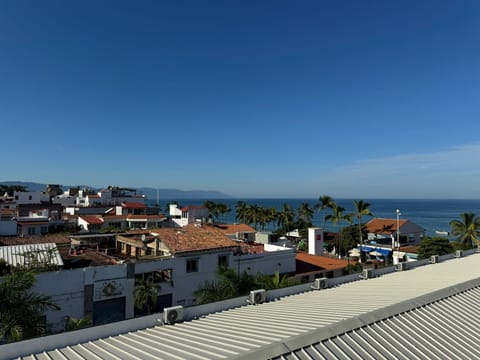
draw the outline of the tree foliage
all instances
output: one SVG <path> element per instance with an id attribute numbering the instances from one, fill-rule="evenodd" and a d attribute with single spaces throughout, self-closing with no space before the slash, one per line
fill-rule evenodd
<path id="1" fill-rule="evenodd" d="M 286 275 L 281 276 L 277 271 L 273 276 L 258 274 L 256 277 L 245 272 L 238 274 L 231 268 L 219 268 L 217 274 L 217 279 L 214 281 L 206 281 L 193 293 L 201 304 L 229 299 L 236 297 L 248 295 L 251 290 L 262 288 L 267 290 L 290 286 L 297 284 Z"/>
<path id="2" fill-rule="evenodd" d="M 160 289 L 160 286 L 156 284 L 149 278 L 140 278 L 134 289 L 134 304 L 137 309 L 141 311 L 146 310 L 147 314 L 151 314 L 154 310 L 156 306 L 158 297 L 158 293 Z"/>
<path id="3" fill-rule="evenodd" d="M 35 281 L 35 276 L 33 272 L 23 268 L 14 268 L 9 274 L 0 279 L 0 343 L 16 341 L 41 335 L 46 332 L 43 316 L 46 310 L 60 310 L 59 306 L 54 303 L 49 296 L 38 294 L 32 291 Z"/>
<path id="4" fill-rule="evenodd" d="M 454 251 L 454 247 L 452 243 L 447 238 L 437 237 L 425 237 L 420 244 L 418 250 L 418 259 L 424 259 L 428 258 L 433 255 L 443 255 L 451 253 Z"/>
<path id="5" fill-rule="evenodd" d="M 27 191 L 27 187 L 19 185 L 8 185 L 0 184 L 0 195 L 2 195 L 6 193 L 10 196 L 13 196 L 14 192 L 25 192 Z"/>
<path id="6" fill-rule="evenodd" d="M 475 214 L 470 212 L 460 214 L 461 220 L 455 219 L 450 222 L 451 232 L 452 235 L 457 237 L 457 241 L 462 244 L 464 249 L 469 249 L 473 247 L 478 245 L 480 233 L 480 217 L 475 216 Z"/>

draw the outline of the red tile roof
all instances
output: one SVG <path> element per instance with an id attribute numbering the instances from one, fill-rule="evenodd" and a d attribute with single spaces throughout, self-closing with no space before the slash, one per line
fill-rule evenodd
<path id="1" fill-rule="evenodd" d="M 103 224 L 104 222 L 103 218 L 98 216 L 90 215 L 81 215 L 79 217 L 91 225 L 99 224 Z"/>
<path id="2" fill-rule="evenodd" d="M 223 233 L 219 230 L 210 226 L 203 226 L 199 227 L 193 226 L 189 226 L 181 228 L 163 228 L 155 229 L 150 232 L 153 234 L 158 234 L 158 238 L 168 247 L 173 254 L 196 251 L 208 250 L 224 248 L 234 248 L 238 247 L 238 243 L 230 239 Z"/>
<path id="3" fill-rule="evenodd" d="M 390 219 L 376 218 L 371 220 L 366 224 L 364 226 L 365 231 L 376 234 L 382 234 L 386 235 L 394 233 L 397 231 L 397 219 Z M 399 222 L 399 226 L 401 227 L 409 221 L 402 218 Z"/>
<path id="4" fill-rule="evenodd" d="M 216 224 L 212 226 L 218 229 L 224 233 L 228 235 L 229 234 L 233 234 L 238 232 L 242 233 L 251 232 L 256 232 L 256 230 L 250 226 L 246 224 Z"/>
<path id="5" fill-rule="evenodd" d="M 187 211 L 195 209 L 206 209 L 206 207 L 204 206 L 186 206 L 179 209 L 182 211 Z"/>
<path id="6" fill-rule="evenodd" d="M 131 209 L 140 209 L 147 208 L 147 206 L 145 204 L 137 202 L 124 202 L 120 205 L 124 208 Z"/>
<path id="7" fill-rule="evenodd" d="M 48 235 L 36 236 L 30 236 L 18 237 L 14 236 L 4 237 L 0 237 L 0 244 L 5 245 L 21 245 L 30 244 L 47 243 L 66 244 L 70 244 L 70 239 L 69 235 L 61 234 L 46 234 Z"/>
<path id="8" fill-rule="evenodd" d="M 348 261 L 330 257 L 325 256 L 313 255 L 301 252 L 296 254 L 296 270 L 297 274 L 312 272 L 321 270 L 330 271 L 344 268 L 348 265 Z"/>

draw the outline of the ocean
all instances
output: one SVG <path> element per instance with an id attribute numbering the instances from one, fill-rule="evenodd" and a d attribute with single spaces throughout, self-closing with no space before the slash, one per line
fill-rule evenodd
<path id="1" fill-rule="evenodd" d="M 424 199 L 357 199 L 370 203 L 370 209 L 374 217 L 396 219 L 396 209 L 400 210 L 400 219 L 405 219 L 417 224 L 425 229 L 426 235 L 435 236 L 435 231 L 450 231 L 449 222 L 454 219 L 460 219 L 460 214 L 466 212 L 472 212 L 480 216 L 480 200 Z M 295 210 L 299 208 L 300 204 L 306 202 L 312 207 L 318 203 L 318 199 L 270 199 L 261 198 L 257 199 L 182 199 L 176 200 L 181 206 L 198 205 L 202 205 L 206 200 L 210 200 L 216 203 L 223 203 L 228 205 L 231 210 L 225 218 L 225 222 L 230 223 L 237 223 L 235 210 L 235 206 L 238 201 L 244 201 L 248 204 L 263 207 L 281 209 L 284 203 L 289 204 Z M 345 208 L 344 214 L 350 213 L 354 211 L 353 199 L 334 199 L 337 204 Z M 323 214 L 316 210 L 312 221 L 315 226 L 323 226 Z M 160 204 L 161 212 L 167 214 L 166 209 L 171 201 L 175 201 L 175 199 L 160 199 Z M 346 223 L 340 224 L 336 227 L 327 222 L 325 227 L 327 231 L 337 231 L 340 226 L 345 227 Z M 372 218 L 367 216 L 362 219 L 362 222 L 366 222 Z M 152 204 L 157 202 L 149 199 L 148 203 Z"/>

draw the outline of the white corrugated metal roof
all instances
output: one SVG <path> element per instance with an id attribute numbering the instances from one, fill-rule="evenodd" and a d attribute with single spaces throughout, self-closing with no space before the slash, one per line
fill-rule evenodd
<path id="1" fill-rule="evenodd" d="M 32 359 L 50 359 L 107 358 L 130 359 L 214 359 L 237 358 L 259 359 L 272 358 L 302 359 L 333 358 L 411 358 L 433 358 L 443 350 L 450 355 L 459 354 L 463 357 L 478 357 L 478 351 L 473 346 L 473 336 L 463 337 L 465 332 L 479 333 L 480 311 L 472 308 L 480 299 L 480 253 L 469 256 L 420 267 L 406 271 L 391 273 L 380 277 L 343 284 L 333 288 L 293 295 L 259 305 L 250 305 L 211 314 L 195 320 L 164 326 L 160 326 L 49 350 L 25 358 Z M 444 331 L 448 332 L 452 346 L 447 347 Z"/>
<path id="2" fill-rule="evenodd" d="M 31 266 L 37 264 L 45 264 L 63 266 L 63 261 L 59 253 L 55 243 L 40 243 L 36 244 L 17 245 L 5 246 L 0 246 L 0 258 L 5 260 L 10 266 Z"/>

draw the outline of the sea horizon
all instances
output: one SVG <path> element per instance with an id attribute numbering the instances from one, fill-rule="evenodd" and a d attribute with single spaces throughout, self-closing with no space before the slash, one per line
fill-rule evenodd
<path id="1" fill-rule="evenodd" d="M 450 232 L 449 221 L 460 218 L 460 213 L 469 212 L 480 215 L 480 199 L 394 199 L 380 198 L 374 199 L 367 198 L 362 200 L 370 204 L 370 209 L 373 215 L 363 217 L 362 222 L 366 223 L 373 218 L 383 218 L 396 219 L 396 209 L 400 210 L 400 219 L 406 219 L 420 226 L 425 229 L 425 234 L 429 236 L 436 236 L 436 231 Z M 235 206 L 238 201 L 243 201 L 249 204 L 268 208 L 273 207 L 279 210 L 286 203 L 296 210 L 304 202 L 308 203 L 312 208 L 319 202 L 318 198 L 242 198 L 210 199 L 160 199 L 160 206 L 161 212 L 165 213 L 167 204 L 175 200 L 182 206 L 194 206 L 203 205 L 208 200 L 218 203 L 225 203 L 231 210 L 225 218 L 225 223 L 237 223 Z M 333 200 L 340 206 L 345 208 L 344 214 L 351 213 L 355 210 L 352 201 L 361 199 L 346 198 L 334 198 Z M 323 227 L 323 216 L 325 212 L 315 211 L 312 221 L 314 226 Z M 341 227 L 347 226 L 346 222 L 335 226 L 327 222 L 325 231 L 337 231 Z M 157 202 L 148 198 L 148 203 L 152 204 Z"/>

